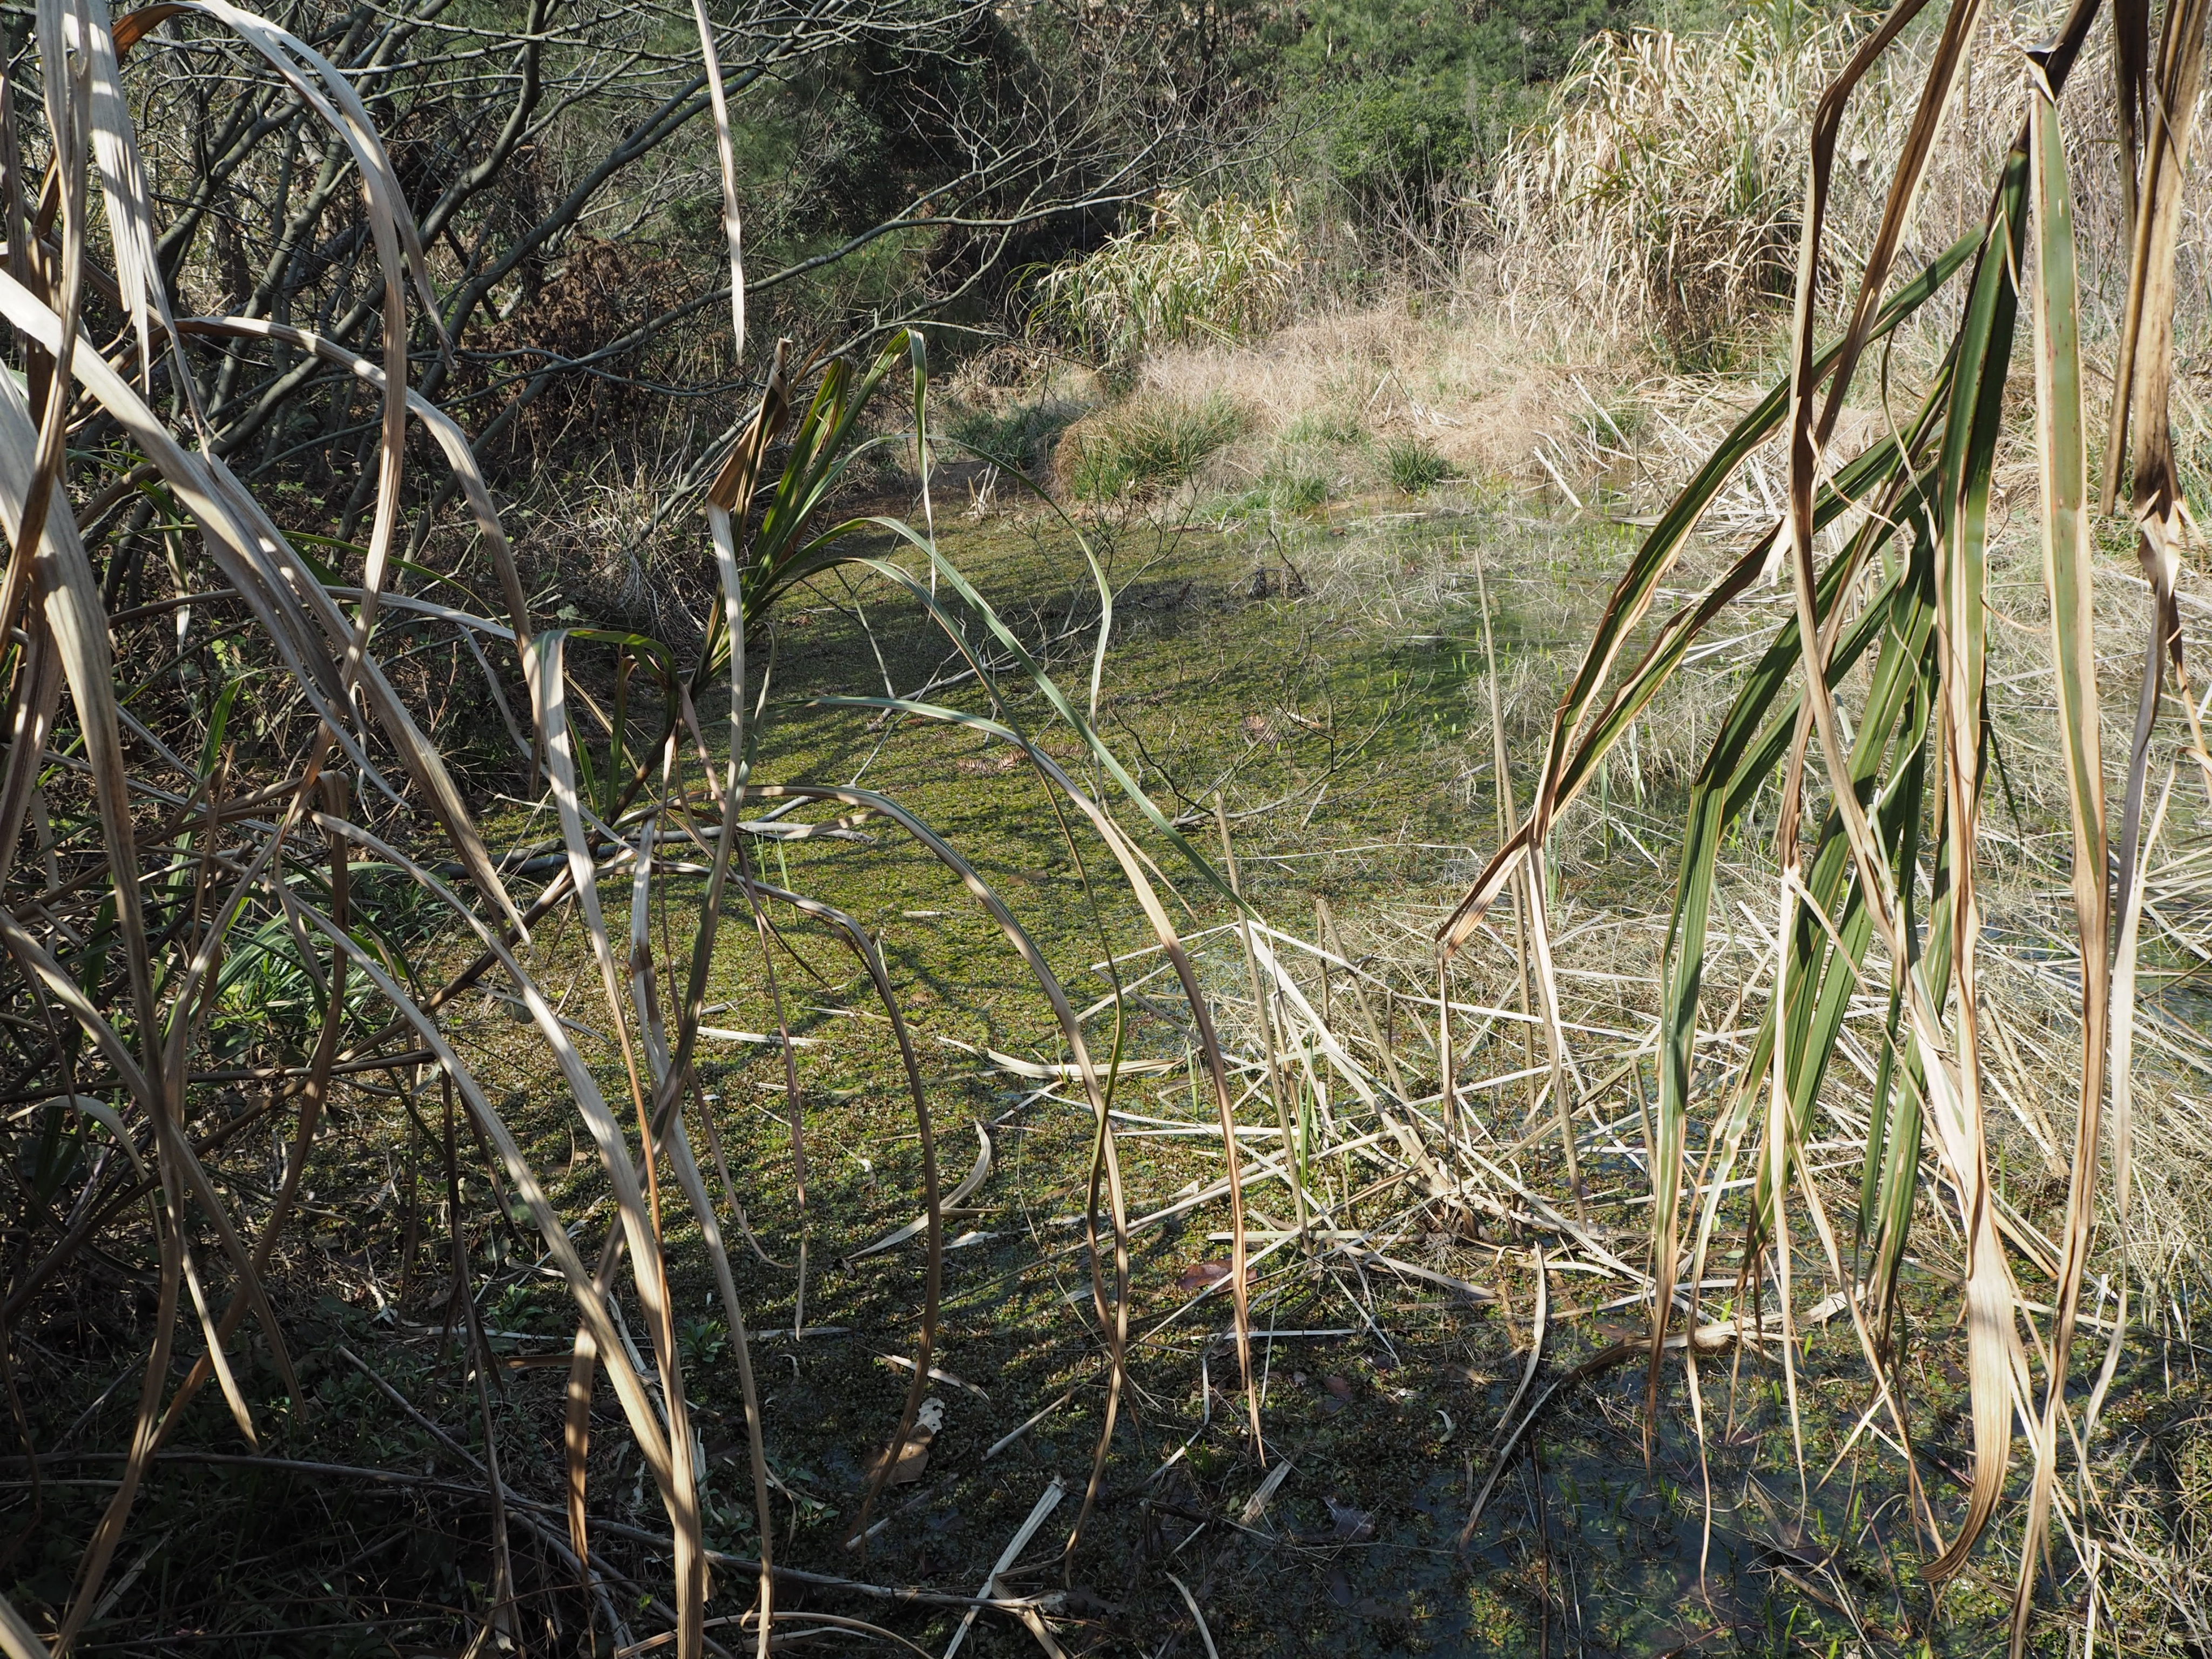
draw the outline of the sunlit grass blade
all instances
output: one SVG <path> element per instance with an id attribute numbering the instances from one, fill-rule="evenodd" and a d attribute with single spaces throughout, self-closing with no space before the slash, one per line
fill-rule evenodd
<path id="1" fill-rule="evenodd" d="M 1934 491 L 1937 613 L 1942 620 L 1940 749 L 1944 760 L 1945 830 L 1959 880 L 1959 921 L 1950 946 L 1960 1018 L 1955 1041 L 1946 1030 L 1902 926 L 1894 871 L 1849 777 L 1814 609 L 1812 507 L 1816 447 L 1809 441 L 1814 275 L 1809 258 L 1801 267 L 1797 322 L 1798 435 L 1791 451 L 1792 568 L 1806 687 L 1834 800 L 1874 921 L 1898 976 L 1905 980 L 1913 1038 L 1923 1058 L 1932 1114 L 1967 1238 L 1967 1320 L 1976 1454 L 1966 1512 L 1951 1543 L 1925 1571 L 1933 1580 L 1954 1575 L 1993 1512 L 2002 1486 L 2010 1439 L 2014 1291 L 1987 1202 L 1988 1166 L 1980 1118 L 1974 1018 L 1972 860 L 1979 787 L 1984 559 L 1988 494 L 2017 297 L 2014 283 L 2025 233 L 2026 156 L 2020 144 L 2008 155 L 1960 329 Z"/>
<path id="2" fill-rule="evenodd" d="M 1787 690 L 1798 655 L 1797 622 L 1789 620 L 1747 678 L 1694 782 L 1668 938 L 1654 1164 L 1654 1272 L 1658 1282 L 1648 1406 L 1656 1409 L 1658 1357 L 1678 1260 L 1680 1185 L 1712 890 L 1722 839 L 1763 791 L 1800 724 L 1801 700 Z M 1929 625 L 1924 592 L 1916 606 L 1912 569 L 1926 569 L 1924 552 L 1872 599 L 1839 641 L 1828 665 L 1829 683 L 1835 685 L 1877 641 L 1882 647 L 1871 684 L 1894 688 L 1901 663 L 1916 660 Z M 1911 508 L 1893 507 L 1873 515 L 1854 544 L 1823 571 L 1815 608 L 1824 628 L 1852 579 L 1900 524 L 1909 531 L 1922 521 Z M 1843 848 L 1832 823 L 1814 861 L 1814 902 L 1833 908 L 1843 871 Z M 1886 752 L 1882 742 L 1897 718 L 1893 706 L 1885 716 L 1870 708 L 1853 775 L 1869 784 Z M 1759 1075 L 1767 1063 L 1778 1027 L 1771 1008 L 1759 1027 L 1746 1075 Z M 1886 491 L 1893 502 L 1917 500 L 1917 486 L 1908 472 L 1890 477 Z M 1842 975 L 1826 1000 L 1829 1020 L 1839 1020 L 1851 976 Z M 1816 962 L 1826 939 L 1808 921 L 1798 946 Z M 1806 1106 L 1825 1063 L 1817 1067 L 1796 1066 Z M 1762 1174 L 1753 1233 L 1762 1234 L 1767 1178 Z M 1893 703 L 1894 692 L 1885 689 L 1880 702 Z"/>

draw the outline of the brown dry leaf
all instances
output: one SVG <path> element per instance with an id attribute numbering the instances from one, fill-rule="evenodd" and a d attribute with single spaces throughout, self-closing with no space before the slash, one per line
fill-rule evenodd
<path id="1" fill-rule="evenodd" d="M 1194 1294 L 1229 1280 L 1232 1272 L 1231 1265 L 1226 1261 L 1209 1260 L 1193 1264 L 1183 1270 L 1176 1280 L 1178 1290 L 1187 1294 Z"/>
<path id="2" fill-rule="evenodd" d="M 919 1480 L 927 1467 L 929 1437 L 919 1433 L 908 1438 L 900 1449 L 898 1458 L 889 1477 L 888 1485 L 909 1484 Z M 888 1448 L 878 1449 L 870 1455 L 865 1472 L 872 1479 L 884 1460 Z"/>

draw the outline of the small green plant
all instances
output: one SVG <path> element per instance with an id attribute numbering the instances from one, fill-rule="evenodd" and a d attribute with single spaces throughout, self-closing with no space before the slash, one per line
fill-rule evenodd
<path id="1" fill-rule="evenodd" d="M 497 1295 L 488 1312 L 488 1322 L 494 1329 L 513 1331 L 527 1329 L 534 1313 L 533 1298 L 534 1286 L 526 1283 L 508 1285 Z M 521 1224 L 527 1224 L 527 1212 Z"/>
<path id="2" fill-rule="evenodd" d="M 1265 482 L 1268 504 L 1282 511 L 1313 513 L 1325 505 L 1329 495 L 1329 481 L 1326 476 L 1306 471 L 1285 469 L 1270 473 Z"/>
<path id="3" fill-rule="evenodd" d="M 686 1366 L 702 1370 L 720 1362 L 727 1350 L 728 1328 L 720 1321 L 698 1316 L 684 1320 L 678 1328 L 678 1344 Z"/>
<path id="4" fill-rule="evenodd" d="M 1410 495 L 1422 495 L 1449 476 L 1450 467 L 1446 459 L 1421 440 L 1413 437 L 1393 441 L 1386 448 L 1384 458 L 1385 471 L 1392 484 L 1402 493 Z"/>
<path id="5" fill-rule="evenodd" d="M 1065 489 L 1078 499 L 1095 501 L 1157 491 L 1188 482 L 1206 459 L 1228 444 L 1244 425 L 1242 415 L 1226 398 L 1216 395 L 1195 403 L 1165 398 L 1142 398 L 1092 416 L 1069 428 L 1060 448 L 1057 469 Z"/>

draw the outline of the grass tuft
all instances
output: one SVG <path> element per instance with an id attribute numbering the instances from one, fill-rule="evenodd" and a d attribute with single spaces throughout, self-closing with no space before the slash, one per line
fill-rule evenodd
<path id="1" fill-rule="evenodd" d="M 964 411 L 951 422 L 948 434 L 957 444 L 978 456 L 1013 470 L 1033 473 L 1045 467 L 1063 433 L 1083 413 L 1079 406 L 1065 399 L 1048 398 L 995 410 L 979 409 Z"/>
<path id="2" fill-rule="evenodd" d="M 1195 403 L 1163 397 L 1143 397 L 1086 418 L 1068 428 L 1060 446 L 1055 469 L 1065 489 L 1078 500 L 1101 501 L 1160 492 L 1188 483 L 1205 462 L 1231 442 L 1243 427 L 1243 415 L 1224 398 L 1211 396 Z"/>
<path id="3" fill-rule="evenodd" d="M 1445 458 L 1419 438 L 1409 437 L 1389 442 L 1384 452 L 1384 469 L 1392 484 L 1403 494 L 1415 496 L 1427 492 L 1450 475 L 1451 466 Z"/>

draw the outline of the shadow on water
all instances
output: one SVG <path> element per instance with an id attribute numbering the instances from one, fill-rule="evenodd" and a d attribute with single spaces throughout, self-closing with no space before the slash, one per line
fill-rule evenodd
<path id="1" fill-rule="evenodd" d="M 1645 1468 L 1641 1362 L 1622 1365 L 1565 1391 L 1502 1474 L 1465 1553 L 1455 1542 L 1489 1468 L 1492 1430 L 1518 1379 L 1519 1360 L 1506 1354 L 1480 1389 L 1379 1389 L 1372 1401 L 1358 1397 L 1302 1443 L 1282 1442 L 1295 1467 L 1268 1518 L 1273 1534 L 1248 1537 L 1214 1565 L 1216 1638 L 1249 1652 L 1628 1655 L 1918 1650 L 1929 1596 L 1890 1553 L 1901 1543 L 1909 1555 L 1902 1476 L 1874 1465 L 1843 1468 L 1802 1505 L 1765 1364 L 1747 1360 L 1729 1412 L 1730 1355 L 1705 1363 L 1711 1510 L 1678 1359 Z M 1395 1420 L 1364 1427 L 1349 1419 L 1376 1411 Z"/>

